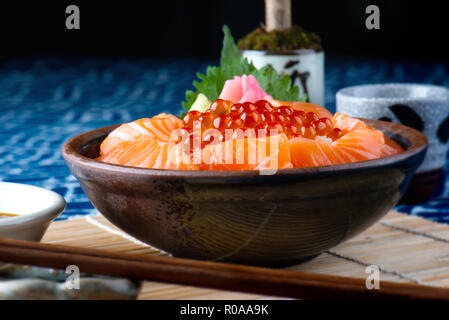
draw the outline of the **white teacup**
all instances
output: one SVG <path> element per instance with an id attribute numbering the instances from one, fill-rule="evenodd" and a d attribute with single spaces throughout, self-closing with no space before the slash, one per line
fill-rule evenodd
<path id="1" fill-rule="evenodd" d="M 442 168 L 444 167 L 449 146 L 449 90 L 441 86 L 422 84 L 408 84 L 393 83 L 389 84 L 382 84 L 362 85 L 344 88 L 337 92 L 336 99 L 336 111 L 350 116 L 396 122 L 406 125 L 422 132 L 426 135 L 429 141 L 429 145 L 425 160 L 416 172 L 423 183 L 436 184 L 442 173 Z M 427 185 L 428 192 L 432 187 Z"/>

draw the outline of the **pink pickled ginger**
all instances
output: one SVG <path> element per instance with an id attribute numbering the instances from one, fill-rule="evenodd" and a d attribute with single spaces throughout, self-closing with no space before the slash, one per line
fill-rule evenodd
<path id="1" fill-rule="evenodd" d="M 240 77 L 235 75 L 234 79 L 226 81 L 219 97 L 219 99 L 229 100 L 234 103 L 255 102 L 259 100 L 269 100 L 274 99 L 269 95 L 262 89 L 258 83 L 256 78 L 252 75 L 243 75 Z"/>

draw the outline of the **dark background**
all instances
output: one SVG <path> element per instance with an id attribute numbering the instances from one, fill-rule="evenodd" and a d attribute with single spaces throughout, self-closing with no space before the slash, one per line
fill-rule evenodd
<path id="1" fill-rule="evenodd" d="M 246 0 L 160 1 L 77 1 L 14 1 L 2 2 L 0 9 L 1 50 L 0 59 L 4 60 L 11 57 L 36 55 L 128 56 L 217 57 L 221 46 L 221 26 L 226 22 L 237 39 L 264 22 L 264 0 Z M 315 0 L 292 0 L 294 22 L 320 35 L 327 54 L 331 56 L 374 57 L 390 59 L 432 61 L 449 61 L 448 19 L 444 1 L 424 1 L 396 0 L 384 1 L 346 0 L 333 1 Z M 65 7 L 70 4 L 78 4 L 81 14 L 81 30 L 67 30 L 65 26 Z M 365 9 L 370 3 L 380 6 L 381 30 L 366 30 L 365 25 Z"/>

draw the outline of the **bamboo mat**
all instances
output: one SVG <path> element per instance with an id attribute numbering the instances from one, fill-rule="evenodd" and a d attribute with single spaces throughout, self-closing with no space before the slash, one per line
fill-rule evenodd
<path id="1" fill-rule="evenodd" d="M 322 254 L 318 257 L 306 263 L 288 269 L 360 278 L 366 278 L 365 268 L 370 265 L 377 265 L 381 272 L 381 280 L 387 281 L 410 282 L 429 285 L 449 287 L 449 225 L 435 223 L 421 218 L 391 211 L 384 218 L 362 234 Z M 136 240 L 118 229 L 101 216 L 90 216 L 56 222 L 51 225 L 41 242 L 54 243 L 82 247 L 86 247 L 134 253 L 143 253 L 159 255 L 165 254 Z M 152 282 L 145 282 L 138 299 L 276 299 L 275 297 L 199 288 Z"/>

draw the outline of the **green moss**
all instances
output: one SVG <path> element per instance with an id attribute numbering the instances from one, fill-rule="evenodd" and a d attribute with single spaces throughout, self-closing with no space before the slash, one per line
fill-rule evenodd
<path id="1" fill-rule="evenodd" d="M 301 49 L 312 49 L 316 51 L 322 51 L 321 40 L 318 35 L 312 32 L 309 32 L 298 26 L 293 26 L 287 30 L 275 30 L 268 33 L 262 25 L 238 41 L 237 46 L 242 50 L 266 50 L 281 53 Z"/>

